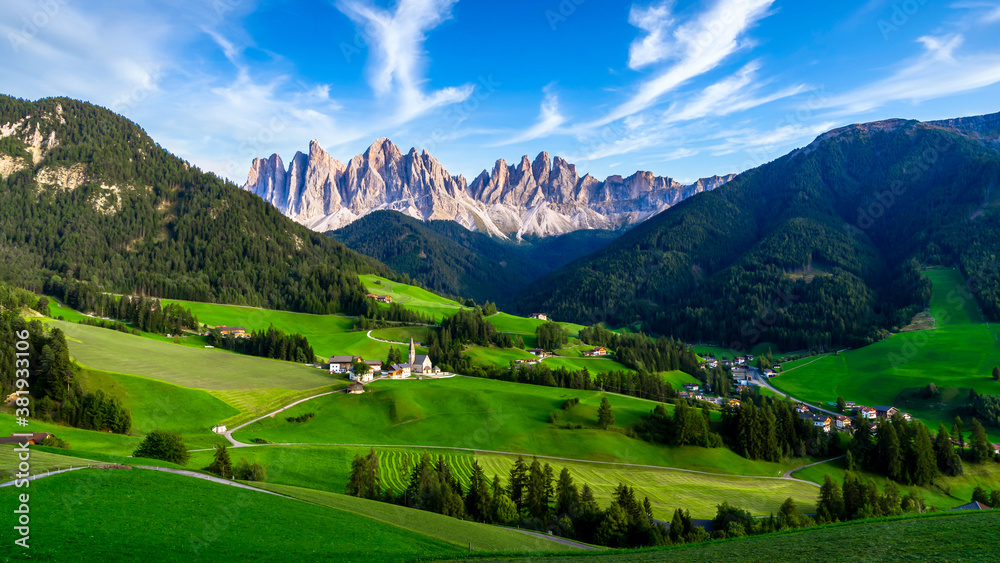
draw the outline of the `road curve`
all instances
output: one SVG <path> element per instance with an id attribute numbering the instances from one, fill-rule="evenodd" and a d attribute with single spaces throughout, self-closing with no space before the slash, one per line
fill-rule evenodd
<path id="1" fill-rule="evenodd" d="M 230 441 L 233 447 L 246 447 L 252 445 L 240 442 L 232 437 L 232 433 L 244 427 L 260 420 L 274 416 L 279 413 L 304 402 L 320 397 L 332 394 L 346 391 L 346 388 L 337 390 L 326 392 L 298 400 L 285 406 L 235 427 L 226 431 L 222 435 Z"/>

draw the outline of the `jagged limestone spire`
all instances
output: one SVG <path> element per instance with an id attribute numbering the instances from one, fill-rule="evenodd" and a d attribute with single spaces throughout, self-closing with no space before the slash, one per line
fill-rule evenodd
<path id="1" fill-rule="evenodd" d="M 415 345 L 412 336 L 410 340 L 409 355 L 409 363 L 412 367 L 415 363 L 415 356 L 416 358 L 415 349 Z"/>

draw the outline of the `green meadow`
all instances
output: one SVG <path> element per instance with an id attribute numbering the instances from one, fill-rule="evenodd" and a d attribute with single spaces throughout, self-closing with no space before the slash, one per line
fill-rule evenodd
<path id="1" fill-rule="evenodd" d="M 375 341 L 367 337 L 367 331 L 350 332 L 354 325 L 354 318 L 338 315 L 316 315 L 239 306 L 196 302 L 165 300 L 191 309 L 200 322 L 213 326 L 241 326 L 249 330 L 265 330 L 271 325 L 287 333 L 298 333 L 307 337 L 316 354 L 324 358 L 337 355 L 356 355 L 368 358 L 383 359 L 387 356 L 391 345 Z"/>
<path id="2" fill-rule="evenodd" d="M 90 469 L 46 477 L 43 485 L 31 488 L 31 554 L 34 561 L 97 561 L 154 559 L 158 561 L 227 560 L 279 561 L 298 560 L 379 561 L 393 562 L 457 556 L 466 551 L 452 544 L 353 513 L 256 491 L 246 490 L 179 475 L 143 470 L 96 470 Z M 0 489 L 0 498 L 5 506 L 15 506 L 16 495 L 23 491 L 11 487 Z"/>
<path id="3" fill-rule="evenodd" d="M 904 561 L 917 563 L 947 561 L 993 561 L 1000 546 L 1000 537 L 994 532 L 1000 524 L 1000 510 L 979 512 L 965 512 L 930 514 L 857 521 L 751 537 L 664 548 L 549 557 L 544 560 L 551 563 L 633 563 L 715 561 L 735 562 L 834 561 L 861 562 Z M 479 558 L 482 563 L 514 560 L 506 558 Z"/>
<path id="4" fill-rule="evenodd" d="M 800 460 L 790 460 L 783 464 L 761 463 L 747 460 L 724 448 L 666 447 L 627 437 L 619 431 L 596 429 L 597 409 L 603 396 L 600 392 L 553 388 L 482 379 L 456 377 L 442 380 L 382 380 L 366 386 L 368 391 L 361 395 L 334 394 L 293 407 L 278 417 L 258 421 L 235 434 L 236 439 L 246 443 L 259 438 L 278 443 L 436 446 L 554 456 L 577 459 L 646 464 L 664 467 L 679 467 L 729 474 L 780 476 L 785 469 L 802 464 Z M 629 426 L 649 414 L 656 403 L 630 397 L 608 394 L 618 426 Z M 314 412 L 315 418 L 303 423 L 288 423 L 284 417 Z M 561 407 L 569 397 L 580 398 L 580 404 L 564 412 Z M 558 413 L 557 422 L 550 422 L 550 413 Z"/>
<path id="5" fill-rule="evenodd" d="M 87 369 L 83 369 L 78 375 L 81 386 L 85 392 L 103 391 L 107 395 L 118 398 L 132 413 L 132 433 L 143 435 L 155 429 L 171 430 L 185 436 L 189 447 L 209 446 L 219 441 L 219 437 L 211 432 L 211 428 L 222 421 L 238 415 L 241 411 L 203 390 L 186 388 L 146 378 Z"/>
<path id="6" fill-rule="evenodd" d="M 458 302 L 439 296 L 424 289 L 414 286 L 392 281 L 375 275 L 359 275 L 360 279 L 370 293 L 392 296 L 392 302 L 403 306 L 406 308 L 433 318 L 435 322 L 439 322 L 444 318 L 463 308 Z M 387 309 L 389 304 L 379 304 Z"/>
<path id="7" fill-rule="evenodd" d="M 991 379 L 992 368 L 1000 363 L 1000 343 L 997 339 L 998 327 L 983 322 L 973 297 L 965 291 L 966 284 L 957 270 L 939 269 L 924 272 L 934 285 L 929 313 L 935 318 L 935 329 L 900 333 L 863 348 L 784 364 L 783 374 L 771 380 L 772 385 L 800 399 L 814 403 L 835 401 L 838 395 L 861 404 L 897 404 L 926 421 L 934 431 L 942 421 L 949 429 L 955 415 L 951 411 L 958 396 L 972 387 L 984 394 L 1000 394 L 1000 383 Z M 911 401 L 914 390 L 925 387 L 931 382 L 943 390 L 940 400 L 928 402 Z M 1000 429 L 987 427 L 993 440 L 1000 439 Z"/>
<path id="8" fill-rule="evenodd" d="M 698 379 L 684 372 L 677 370 L 665 372 L 661 374 L 664 380 L 668 383 L 676 390 L 683 390 L 683 384 L 692 383 L 702 385 Z"/>
<path id="9" fill-rule="evenodd" d="M 44 432 L 54 434 L 70 443 L 73 451 L 100 452 L 111 454 L 129 456 L 138 446 L 141 440 L 139 436 L 125 435 L 79 429 L 32 419 L 27 430 L 33 432 Z M 0 436 L 8 436 L 16 432 L 24 432 L 26 429 L 17 425 L 15 417 L 10 414 L 0 413 Z"/>

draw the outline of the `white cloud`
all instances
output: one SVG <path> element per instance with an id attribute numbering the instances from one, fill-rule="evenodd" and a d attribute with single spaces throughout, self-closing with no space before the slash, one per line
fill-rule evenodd
<path id="1" fill-rule="evenodd" d="M 835 109 L 841 114 L 854 114 L 869 111 L 895 101 L 908 101 L 916 103 L 970 91 L 1000 82 L 1000 54 L 992 53 L 958 54 L 958 49 L 962 45 L 964 37 L 958 34 L 938 37 L 924 36 L 918 40 L 924 47 L 923 52 L 887 77 L 858 88 L 842 95 L 832 97 L 825 101 L 824 107 Z"/>
<path id="2" fill-rule="evenodd" d="M 667 1 L 660 4 L 646 7 L 632 6 L 629 16 L 629 23 L 634 26 L 647 32 L 646 36 L 634 40 L 629 49 L 629 67 L 636 70 L 667 58 L 673 49 L 669 36 L 669 29 L 675 21 L 671 14 L 672 2 Z"/>
<path id="3" fill-rule="evenodd" d="M 451 17 L 450 10 L 456 0 L 400 0 L 392 12 L 373 5 L 367 0 L 343 0 L 337 3 L 337 8 L 355 22 L 362 29 L 362 34 L 372 53 L 369 62 L 369 84 L 380 97 L 392 96 L 398 105 L 397 121 L 403 122 L 413 119 L 435 108 L 463 101 L 471 95 L 474 87 L 468 84 L 458 87 L 449 87 L 426 93 L 422 89 L 423 78 L 422 73 L 426 58 L 423 47 L 427 31 L 436 27 Z"/>
<path id="4" fill-rule="evenodd" d="M 554 84 L 549 84 L 543 90 L 544 98 L 541 105 L 539 117 L 536 123 L 513 138 L 498 143 L 498 145 L 507 145 L 531 140 L 548 136 L 555 132 L 566 122 L 566 118 L 560 113 L 558 97 L 554 91 Z"/>
<path id="5" fill-rule="evenodd" d="M 774 0 L 717 0 L 711 8 L 674 29 L 671 37 L 666 37 L 666 28 L 674 22 L 668 10 L 651 9 L 640 12 L 641 18 L 632 18 L 633 23 L 640 22 L 643 30 L 655 30 L 637 48 L 634 42 L 630 60 L 647 64 L 670 57 L 677 60 L 657 76 L 640 84 L 638 90 L 631 98 L 589 126 L 598 127 L 644 110 L 656 104 L 662 96 L 688 81 L 715 68 L 730 55 L 750 44 L 742 38 L 746 31 L 767 14 Z"/>

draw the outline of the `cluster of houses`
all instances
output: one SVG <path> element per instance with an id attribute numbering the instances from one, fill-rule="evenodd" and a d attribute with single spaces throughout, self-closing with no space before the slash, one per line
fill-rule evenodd
<path id="1" fill-rule="evenodd" d="M 546 321 L 547 321 L 551 320 L 549 316 L 547 314 L 541 313 L 535 313 L 530 316 L 530 318 L 535 319 Z"/>
<path id="2" fill-rule="evenodd" d="M 365 296 L 368 298 L 374 299 L 375 301 L 383 303 L 391 303 L 393 298 L 389 295 L 381 295 L 370 293 Z"/>
<path id="3" fill-rule="evenodd" d="M 245 328 L 243 327 L 219 326 L 215 327 L 220 333 L 223 337 L 230 336 L 237 338 L 246 338 L 250 337 Z"/>
<path id="4" fill-rule="evenodd" d="M 366 361 L 360 356 L 331 356 L 329 364 L 329 374 L 348 374 L 350 380 L 354 383 L 348 387 L 348 392 L 354 394 L 363 393 L 363 384 L 370 382 L 377 378 L 404 379 L 416 374 L 441 374 L 440 368 L 432 364 L 428 355 L 416 354 L 415 342 L 411 339 L 409 350 L 408 363 L 393 364 L 387 366 L 381 361 Z M 353 366 L 359 362 L 365 364 L 370 368 L 364 373 L 357 373 Z"/>
<path id="5" fill-rule="evenodd" d="M 606 356 L 610 355 L 610 351 L 606 348 L 602 347 L 595 347 L 595 348 L 581 352 L 584 357 L 593 357 Z"/>

